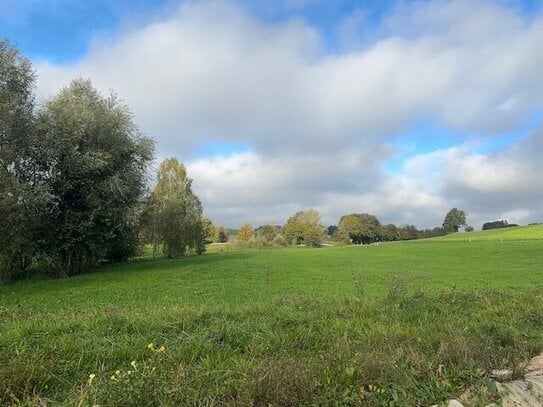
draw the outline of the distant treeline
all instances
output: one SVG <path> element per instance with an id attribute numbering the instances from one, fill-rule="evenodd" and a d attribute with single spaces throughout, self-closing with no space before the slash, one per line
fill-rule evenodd
<path id="1" fill-rule="evenodd" d="M 228 243 L 237 248 L 250 247 L 260 248 L 285 246 L 289 245 L 320 246 L 326 241 L 347 244 L 368 244 L 380 242 L 408 240 L 435 237 L 445 235 L 448 230 L 444 227 L 437 227 L 420 230 L 415 225 L 407 225 L 381 224 L 376 216 L 365 213 L 354 213 L 340 217 L 338 225 L 322 226 L 320 219 L 320 215 L 314 208 L 304 211 L 300 211 L 289 217 L 284 225 L 262 225 L 255 228 L 250 224 L 244 224 L 237 230 L 235 235 L 229 234 L 227 229 L 221 226 L 215 226 L 208 220 L 209 224 L 208 229 L 215 233 L 206 233 L 211 242 Z M 444 225 L 452 231 L 460 224 L 465 224 L 465 212 L 456 210 L 453 215 L 461 214 L 455 219 L 450 216 Z"/>
<path id="2" fill-rule="evenodd" d="M 520 225 L 516 224 L 509 224 L 507 220 L 498 220 L 494 221 L 483 223 L 482 230 L 500 229 L 498 228 L 516 227 Z"/>

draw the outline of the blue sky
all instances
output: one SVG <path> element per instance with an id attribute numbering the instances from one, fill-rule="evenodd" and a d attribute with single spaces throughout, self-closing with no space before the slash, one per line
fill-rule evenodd
<path id="1" fill-rule="evenodd" d="M 178 2 L 169 0 L 0 0 L 0 33 L 14 41 L 31 58 L 43 58 L 57 62 L 73 61 L 82 56 L 87 52 L 91 39 L 96 36 L 116 36 L 125 26 L 144 22 L 151 18 L 159 18 L 169 13 L 177 6 Z M 334 50 L 340 49 L 342 45 L 338 37 L 338 25 L 348 16 L 359 15 L 364 19 L 364 28 L 357 31 L 361 37 L 380 21 L 390 10 L 407 1 L 387 0 L 295 0 L 291 1 L 271 0 L 258 1 L 245 0 L 237 2 L 261 18 L 276 21 L 293 18 L 302 18 L 321 32 L 328 47 Z M 540 10 L 542 5 L 540 0 L 503 0 L 501 3 L 518 10 L 528 17 Z"/>
<path id="2" fill-rule="evenodd" d="M 334 223 L 339 216 L 351 212 L 373 212 L 384 222 L 436 226 L 450 207 L 458 206 L 467 211 L 474 226 L 497 217 L 519 223 L 542 220 L 539 188 L 537 148 L 542 147 L 543 97 L 543 9 L 540 0 L 441 0 L 407 1 L 381 0 L 338 1 L 320 0 L 161 0 L 0 0 L 0 34 L 10 39 L 31 59 L 38 74 L 38 99 L 47 99 L 76 76 L 89 77 L 101 92 L 116 91 L 130 106 L 141 129 L 157 141 L 157 159 L 174 155 L 186 163 L 209 216 L 228 227 L 246 223 L 282 223 L 292 211 L 314 206 L 322 213 L 324 223 Z"/>
<path id="3" fill-rule="evenodd" d="M 80 57 L 87 51 L 90 40 L 97 35 L 116 35 L 123 25 L 145 20 L 151 16 L 157 18 L 170 12 L 177 3 L 169 0 L 48 0 L 1 0 L 0 5 L 0 32 L 17 43 L 20 48 L 28 55 L 35 58 L 45 58 L 58 62 L 71 61 Z M 394 5 L 393 0 L 349 1 L 333 1 L 321 0 L 309 2 L 300 1 L 286 2 L 268 0 L 266 1 L 242 1 L 238 3 L 261 18 L 273 21 L 277 21 L 294 17 L 305 19 L 324 33 L 327 43 L 332 47 L 337 47 L 335 30 L 339 21 L 357 11 L 363 10 L 370 22 L 378 20 L 386 10 Z"/>

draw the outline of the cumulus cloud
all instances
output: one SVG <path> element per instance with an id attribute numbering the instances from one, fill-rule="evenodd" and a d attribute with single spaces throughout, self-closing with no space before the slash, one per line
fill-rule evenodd
<path id="1" fill-rule="evenodd" d="M 433 206 L 443 211 L 448 206 L 456 206 L 466 209 L 470 215 L 469 221 L 473 224 L 479 226 L 487 220 L 506 219 L 512 222 L 529 222 L 543 219 L 543 211 L 540 204 L 543 200 L 543 174 L 540 170 L 540 155 L 543 145 L 543 128 L 539 128 L 527 137 L 518 141 L 506 149 L 487 154 L 477 153 L 473 145 L 469 144 L 415 156 L 405 164 L 405 173 L 411 182 L 419 181 L 420 189 L 440 198 L 440 205 Z"/>
<path id="2" fill-rule="evenodd" d="M 371 43 L 330 51 L 318 30 L 301 19 L 264 21 L 231 2 L 211 1 L 184 3 L 171 15 L 131 29 L 110 40 L 95 41 L 88 55 L 72 65 L 55 65 L 42 60 L 36 64 L 39 75 L 39 92 L 45 99 L 74 76 L 89 77 L 100 90 L 114 89 L 130 106 L 144 132 L 156 139 L 161 156 L 175 155 L 185 161 L 210 217 L 233 227 L 245 221 L 282 223 L 293 210 L 316 206 L 330 224 L 346 212 L 371 212 L 386 220 L 428 226 L 441 223 L 444 212 L 456 202 L 481 213 L 505 213 L 524 209 L 524 220 L 539 215 L 524 204 L 542 198 L 529 187 L 543 180 L 534 176 L 522 158 L 525 143 L 497 155 L 477 154 L 465 140 L 513 132 L 528 116 L 543 105 L 543 16 L 527 18 L 492 1 L 438 1 L 405 3 L 380 24 Z M 395 155 L 391 144 L 404 142 L 402 132 L 413 123 L 429 118 L 465 136 L 459 136 L 458 147 L 417 156 L 407 162 L 402 173 L 389 175 L 382 166 Z M 250 151 L 227 156 L 197 157 L 198 146 L 210 140 L 251 145 Z"/>

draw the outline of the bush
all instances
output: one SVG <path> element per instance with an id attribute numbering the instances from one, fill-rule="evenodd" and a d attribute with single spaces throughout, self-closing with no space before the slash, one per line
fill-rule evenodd
<path id="1" fill-rule="evenodd" d="M 279 247 L 285 247 L 287 246 L 287 242 L 283 235 L 279 234 L 273 239 L 273 245 Z"/>

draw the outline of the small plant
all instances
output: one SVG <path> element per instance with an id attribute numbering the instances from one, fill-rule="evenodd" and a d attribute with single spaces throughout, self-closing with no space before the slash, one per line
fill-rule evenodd
<path id="1" fill-rule="evenodd" d="M 116 370 L 109 376 L 109 380 L 106 380 L 106 375 L 98 375 L 94 373 L 90 374 L 85 384 L 81 387 L 80 396 L 77 405 L 80 406 L 92 405 L 90 406 L 107 405 L 140 405 L 145 404 L 149 394 L 155 393 L 161 389 L 160 379 L 156 377 L 158 359 L 166 350 L 164 345 L 158 347 L 152 342 L 147 345 L 147 349 L 153 353 L 150 357 L 140 361 L 132 360 L 128 368 L 120 368 Z"/>
<path id="2" fill-rule="evenodd" d="M 407 280 L 404 276 L 400 275 L 394 275 L 391 280 L 389 284 L 387 298 L 392 301 L 397 301 L 405 297 L 407 293 Z"/>

